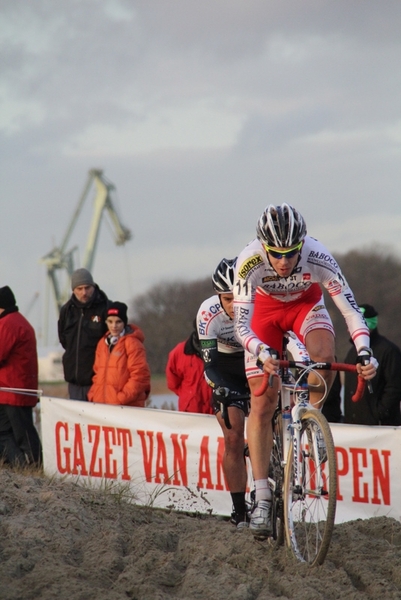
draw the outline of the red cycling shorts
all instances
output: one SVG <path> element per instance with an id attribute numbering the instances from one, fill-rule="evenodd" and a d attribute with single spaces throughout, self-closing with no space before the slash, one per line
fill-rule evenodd
<path id="1" fill-rule="evenodd" d="M 251 328 L 261 341 L 281 353 L 283 334 L 288 331 L 293 331 L 304 344 L 305 338 L 310 331 L 317 329 L 330 330 L 334 336 L 334 329 L 329 315 L 324 303 L 322 291 L 318 283 L 313 285 L 296 300 L 287 302 L 280 301 L 270 296 L 257 292 L 255 296 L 254 312 L 252 317 Z"/>

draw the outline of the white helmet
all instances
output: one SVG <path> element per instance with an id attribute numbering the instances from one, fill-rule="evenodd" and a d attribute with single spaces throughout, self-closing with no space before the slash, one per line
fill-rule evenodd
<path id="1" fill-rule="evenodd" d="M 230 293 L 233 291 L 234 279 L 234 273 L 237 257 L 233 259 L 229 259 L 223 258 L 217 267 L 212 276 L 212 282 L 214 290 L 219 294 L 226 293 Z"/>
<path id="2" fill-rule="evenodd" d="M 300 243 L 304 238 L 307 232 L 305 222 L 301 214 L 290 205 L 284 203 L 280 206 L 269 205 L 265 210 L 258 222 L 256 230 L 258 239 L 264 244 L 273 247 L 285 248 L 294 246 Z"/>

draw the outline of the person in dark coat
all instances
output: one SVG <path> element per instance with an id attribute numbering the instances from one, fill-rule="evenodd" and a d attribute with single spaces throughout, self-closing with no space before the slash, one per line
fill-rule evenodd
<path id="1" fill-rule="evenodd" d="M 344 422 L 354 424 L 400 426 L 401 422 L 400 404 L 401 398 L 401 350 L 397 345 L 379 333 L 377 326 L 378 318 L 378 313 L 374 307 L 368 304 L 361 304 L 360 308 L 368 325 L 370 332 L 371 347 L 379 364 L 376 375 L 371 381 L 373 391 L 371 395 L 366 388 L 363 398 L 359 402 L 353 403 L 351 398 L 356 389 L 358 379 L 354 373 L 345 373 L 344 394 Z M 356 364 L 356 351 L 352 347 L 345 358 L 345 363 Z"/>
<path id="2" fill-rule="evenodd" d="M 106 295 L 93 280 L 91 273 L 86 268 L 81 268 L 74 271 L 71 278 L 71 287 L 73 292 L 70 298 L 61 308 L 58 323 L 58 333 L 60 342 L 65 351 L 63 357 L 64 378 L 68 385 L 69 399 L 86 401 L 88 392 L 92 384 L 93 368 L 97 344 L 107 331 L 106 318 L 107 309 L 110 303 Z"/>
<path id="3" fill-rule="evenodd" d="M 322 412 L 328 421 L 332 423 L 339 423 L 343 422 L 343 417 L 341 407 L 341 391 L 342 387 L 340 373 L 337 371 L 334 381 L 322 408 Z"/>
<path id="4" fill-rule="evenodd" d="M 33 328 L 24 316 L 20 314 L 14 295 L 9 286 L 0 288 L 0 439 L 0 457 L 7 463 L 17 466 L 22 466 L 34 464 L 38 466 L 42 463 L 42 449 L 40 439 L 33 421 L 33 407 L 38 403 L 38 362 L 36 338 Z"/>

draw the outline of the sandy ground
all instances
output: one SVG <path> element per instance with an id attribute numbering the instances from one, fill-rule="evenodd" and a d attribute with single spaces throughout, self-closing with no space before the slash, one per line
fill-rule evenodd
<path id="1" fill-rule="evenodd" d="M 267 542 L 256 542 L 248 530 L 239 532 L 227 521 L 214 517 L 193 516 L 132 505 L 123 500 L 120 493 L 87 489 L 70 482 L 50 480 L 35 472 L 18 472 L 0 466 L 0 599 L 13 600 L 39 599 L 44 600 L 165 600 L 175 598 L 189 600 L 264 600 L 272 598 L 306 600 L 401 599 L 401 522 L 384 517 L 354 521 L 336 526 L 331 547 L 324 565 L 316 569 L 296 562 L 285 548 L 275 549 Z"/>

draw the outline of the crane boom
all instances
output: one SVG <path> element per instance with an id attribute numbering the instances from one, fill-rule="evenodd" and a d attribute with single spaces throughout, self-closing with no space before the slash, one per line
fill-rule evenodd
<path id="1" fill-rule="evenodd" d="M 71 275 L 78 266 L 74 264 L 74 255 L 78 247 L 76 246 L 67 251 L 66 249 L 85 202 L 93 183 L 95 184 L 96 190 L 92 220 L 87 240 L 82 267 L 92 270 L 99 237 L 101 221 L 106 210 L 113 227 L 116 245 L 122 245 L 132 237 L 130 230 L 123 226 L 117 213 L 110 194 L 115 188 L 103 175 L 103 171 L 98 169 L 91 169 L 88 174 L 88 178 L 83 191 L 60 246 L 56 246 L 40 260 L 47 266 L 48 281 L 53 291 L 57 312 L 70 296 L 69 283 Z M 68 280 L 63 289 L 58 276 L 59 271 L 67 272 Z"/>

